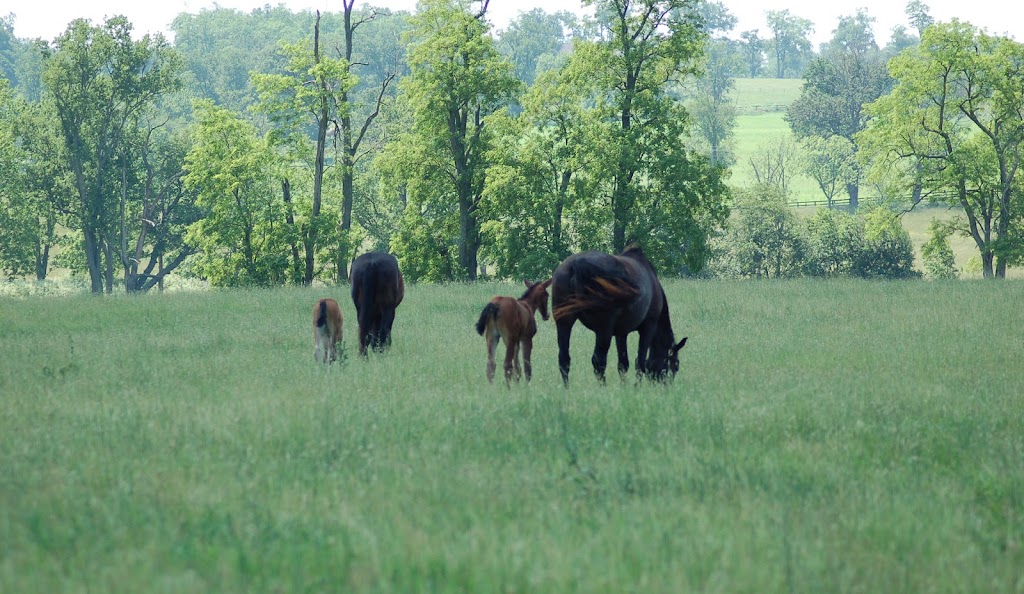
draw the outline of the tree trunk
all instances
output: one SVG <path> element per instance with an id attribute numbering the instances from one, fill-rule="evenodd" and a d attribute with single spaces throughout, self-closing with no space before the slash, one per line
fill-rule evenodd
<path id="1" fill-rule="evenodd" d="M 847 184 L 846 188 L 850 199 L 850 211 L 852 212 L 857 210 L 859 206 L 859 184 Z"/>
<path id="2" fill-rule="evenodd" d="M 290 190 L 290 182 L 286 177 L 281 181 L 283 201 L 286 206 L 286 222 L 291 228 L 295 229 L 294 210 Z M 289 241 L 292 255 L 292 274 L 293 282 L 299 280 L 301 276 L 301 268 L 302 262 L 299 252 L 297 243 L 294 241 Z"/>
<path id="3" fill-rule="evenodd" d="M 100 250 L 97 240 L 95 231 L 87 222 L 83 229 L 83 239 L 87 268 L 90 276 L 91 292 L 95 294 L 99 294 L 103 292 L 103 282 L 101 266 Z"/>

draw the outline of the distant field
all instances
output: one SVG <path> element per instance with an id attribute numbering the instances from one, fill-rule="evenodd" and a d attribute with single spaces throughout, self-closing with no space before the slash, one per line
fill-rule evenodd
<path id="1" fill-rule="evenodd" d="M 1024 322 L 1024 285 L 1017 283 L 816 281 L 786 282 L 669 281 L 666 287 L 676 329 L 691 338 L 682 354 L 683 370 L 672 386 L 634 386 L 633 379 L 598 387 L 589 369 L 593 335 L 579 327 L 574 336 L 571 387 L 564 391 L 558 378 L 554 326 L 541 322 L 535 350 L 535 382 L 527 388 L 485 384 L 483 340 L 471 328 L 490 295 L 517 293 L 518 284 L 412 285 L 398 315 L 392 352 L 363 361 L 352 357 L 353 311 L 341 288 L 222 291 L 102 298 L 83 295 L 36 300 L 0 298 L 0 544 L 0 592 L 220 592 L 532 592 L 1015 592 L 1024 581 L 1024 417 L 1020 330 Z M 328 372 L 313 363 L 309 325 L 313 301 L 327 294 L 343 302 L 349 360 Z"/>
<path id="2" fill-rule="evenodd" d="M 786 107 L 800 95 L 803 79 L 736 78 L 734 90 L 737 106 L 741 113 L 760 112 L 780 112 L 785 111 Z"/>

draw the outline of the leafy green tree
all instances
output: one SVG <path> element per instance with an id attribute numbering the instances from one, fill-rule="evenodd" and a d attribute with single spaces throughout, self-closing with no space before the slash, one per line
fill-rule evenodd
<path id="1" fill-rule="evenodd" d="M 254 126 L 229 110 L 205 101 L 196 104 L 195 144 L 186 157 L 186 186 L 197 194 L 196 203 L 205 215 L 189 227 L 186 238 L 198 251 L 195 272 L 215 286 L 271 286 L 284 283 L 288 275 L 288 250 L 294 228 L 285 223 L 286 207 L 278 193 L 275 175 L 275 154 L 266 139 L 260 138 Z"/>
<path id="2" fill-rule="evenodd" d="M 766 12 L 766 18 L 772 37 L 769 43 L 776 73 L 776 78 L 796 77 L 802 74 L 804 66 L 809 60 L 813 53 L 813 47 L 808 37 L 813 31 L 813 23 L 809 20 L 790 14 L 789 9 L 779 11 L 771 10 Z"/>
<path id="3" fill-rule="evenodd" d="M 131 24 L 123 16 L 109 18 L 102 26 L 93 26 L 84 20 L 73 21 L 62 35 L 58 37 L 47 59 L 44 81 L 56 107 L 56 116 L 60 123 L 77 196 L 74 217 L 82 233 L 84 254 L 93 292 L 112 291 L 117 240 L 118 198 L 116 191 L 117 161 L 130 136 L 159 97 L 178 88 L 180 63 L 178 56 L 162 36 L 145 35 L 133 41 Z"/>
<path id="4" fill-rule="evenodd" d="M 596 110 L 588 107 L 586 85 L 575 79 L 568 68 L 543 72 L 522 100 L 523 110 L 517 121 L 498 121 L 502 126 L 498 139 L 495 162 L 489 170 L 484 208 L 489 216 L 481 231 L 488 240 L 487 254 L 495 263 L 497 276 L 523 279 L 545 277 L 576 248 L 607 249 L 607 243 L 597 243 L 607 216 L 593 216 L 599 211 L 593 198 L 596 179 L 586 173 L 597 155 L 593 148 L 600 140 L 600 129 Z"/>
<path id="5" fill-rule="evenodd" d="M 886 70 L 886 59 L 876 46 L 871 28 L 872 20 L 862 8 L 855 17 L 843 17 L 834 36 L 820 56 L 814 59 L 806 69 L 801 94 L 787 109 L 786 119 L 797 138 L 801 139 L 814 136 L 828 139 L 837 136 L 849 142 L 854 151 L 830 152 L 832 156 L 846 155 L 847 161 L 841 165 L 844 171 L 845 188 L 850 198 L 851 207 L 855 208 L 859 205 L 860 169 L 856 163 L 855 135 L 865 127 L 867 119 L 863 106 L 888 92 L 892 87 L 892 80 Z M 837 150 L 841 143 L 835 143 Z"/>
<path id="6" fill-rule="evenodd" d="M 392 94 L 396 77 L 407 69 L 404 59 L 400 59 L 397 52 L 390 60 L 388 51 L 365 51 L 374 49 L 371 45 L 388 39 L 388 35 L 379 35 L 383 31 L 401 32 L 405 27 L 406 19 L 405 15 L 380 15 L 376 12 L 354 13 L 355 0 L 343 0 L 343 23 L 342 30 L 344 45 L 343 57 L 347 66 L 347 73 L 356 81 L 365 77 L 362 88 L 343 90 L 340 96 L 340 132 L 342 204 L 340 229 L 341 239 L 336 261 L 336 273 L 339 281 L 347 278 L 348 263 L 359 243 L 359 236 L 352 229 L 356 165 L 364 143 L 387 98 Z M 358 29 L 365 29 L 359 47 L 364 48 L 357 61 L 355 38 Z M 397 49 L 394 44 L 389 50 Z"/>
<path id="7" fill-rule="evenodd" d="M 863 259 L 861 255 L 864 249 L 865 226 L 863 216 L 832 209 L 819 209 L 806 220 L 808 250 L 807 273 L 817 276 L 837 276 L 852 275 Z"/>
<path id="8" fill-rule="evenodd" d="M 324 228 L 324 221 L 320 218 L 322 206 L 328 130 L 347 113 L 347 93 L 353 84 L 346 59 L 334 59 L 323 55 L 320 39 L 320 17 L 318 12 L 313 28 L 314 33 L 311 42 L 307 44 L 283 45 L 283 51 L 288 57 L 288 66 L 283 74 L 252 74 L 253 83 L 260 96 L 259 109 L 269 114 L 276 128 L 272 137 L 289 148 L 296 161 L 309 163 L 312 175 L 312 198 L 309 216 L 299 228 L 304 249 L 304 266 L 300 282 L 309 286 L 313 281 L 318 240 Z M 312 159 L 307 158 L 309 143 L 305 128 L 311 124 L 316 132 Z"/>
<path id="9" fill-rule="evenodd" d="M 740 36 L 741 40 L 741 51 L 747 70 L 747 76 L 751 78 L 759 77 L 764 69 L 766 61 L 766 49 L 768 42 L 760 37 L 757 29 L 742 32 Z"/>
<path id="10" fill-rule="evenodd" d="M 190 87 L 198 97 L 210 99 L 219 104 L 241 112 L 257 102 L 257 93 L 250 83 L 250 72 L 270 73 L 278 72 L 286 66 L 287 59 L 279 53 L 280 44 L 298 44 L 312 26 L 313 16 L 305 11 L 294 13 L 283 5 L 273 6 L 269 3 L 248 13 L 215 5 L 210 9 L 202 9 L 198 13 L 180 12 L 171 24 L 175 48 L 182 56 Z"/>
<path id="11" fill-rule="evenodd" d="M 928 277 L 934 279 L 954 279 L 958 277 L 958 272 L 955 265 L 955 258 L 949 242 L 949 237 L 955 230 L 952 226 L 933 218 L 929 226 L 929 238 L 921 247 L 923 264 Z"/>
<path id="12" fill-rule="evenodd" d="M 493 138 L 488 125 L 489 117 L 504 108 L 519 88 L 511 64 L 497 51 L 483 14 L 471 14 L 464 5 L 446 0 L 426 0 L 412 19 L 413 42 L 409 50 L 410 75 L 401 83 L 401 97 L 411 108 L 413 127 L 410 133 L 391 146 L 392 151 L 438 155 L 425 161 L 437 166 L 440 174 L 421 178 L 436 183 L 408 185 L 410 206 L 422 205 L 421 216 L 456 217 L 458 265 L 453 272 L 458 276 L 476 280 L 478 269 L 478 255 L 481 244 L 480 209 Z M 425 174 L 421 166 L 407 171 L 409 175 Z M 446 224 L 434 228 L 451 228 Z"/>
<path id="13" fill-rule="evenodd" d="M 800 142 L 804 155 L 805 172 L 815 181 L 826 198 L 829 208 L 833 208 L 836 194 L 844 187 L 856 182 L 860 175 L 855 156 L 855 149 L 852 142 L 839 135 L 834 135 L 827 138 L 816 136 L 805 136 Z"/>
<path id="14" fill-rule="evenodd" d="M 735 208 L 736 216 L 732 222 L 725 240 L 728 264 L 735 274 L 749 278 L 780 278 L 798 276 L 803 272 L 808 248 L 800 221 L 788 206 L 786 196 L 777 186 L 761 185 L 737 192 Z"/>
<path id="15" fill-rule="evenodd" d="M 57 241 L 57 227 L 61 212 L 68 209 L 67 199 L 73 192 L 65 150 L 60 138 L 59 128 L 53 118 L 52 104 L 43 102 L 28 102 L 13 95 L 6 87 L 6 83 L 0 79 L 0 128 L 6 128 L 9 141 L 5 156 L 0 157 L 1 167 L 7 170 L 0 176 L 0 196 L 0 259 L 8 276 L 21 276 L 34 273 L 37 280 L 45 280 L 50 266 L 50 251 Z"/>
<path id="16" fill-rule="evenodd" d="M 541 57 L 557 55 L 569 40 L 566 32 L 576 19 L 571 13 L 563 11 L 548 13 L 539 7 L 526 12 L 520 12 L 517 18 L 513 19 L 505 30 L 500 32 L 497 47 L 515 66 L 515 76 L 526 85 L 532 85 L 538 73 L 538 66 L 544 64 Z"/>
<path id="17" fill-rule="evenodd" d="M 726 191 L 721 181 L 722 170 L 707 164 L 707 159 L 685 150 L 681 143 L 688 130 L 688 114 L 669 91 L 671 84 L 697 72 L 705 38 L 698 14 L 689 0 L 593 0 L 585 4 L 595 6 L 597 18 L 604 19 L 605 33 L 597 42 L 578 43 L 570 66 L 597 85 L 593 100 L 603 122 L 606 136 L 597 166 L 607 189 L 611 215 L 611 248 L 622 252 L 629 237 L 653 239 L 644 249 L 654 263 L 678 271 L 681 257 L 692 271 L 701 269 L 707 256 L 707 239 L 713 228 L 724 221 Z M 675 216 L 669 221 L 664 216 L 670 211 Z"/>
<path id="18" fill-rule="evenodd" d="M 924 3 L 919 0 L 909 0 L 905 7 L 905 13 L 910 21 L 917 31 L 919 37 L 923 37 L 924 31 L 935 22 L 933 17 L 930 14 L 929 7 Z"/>
<path id="19" fill-rule="evenodd" d="M 733 137 L 736 124 L 737 112 L 735 100 L 729 97 L 729 93 L 735 86 L 735 77 L 742 65 L 739 61 L 730 41 L 726 39 L 713 39 L 708 42 L 704 75 L 694 81 L 687 106 L 693 119 L 694 127 L 706 147 L 711 162 L 717 165 L 726 166 L 733 164 L 734 157 L 730 149 L 730 142 Z"/>
<path id="20" fill-rule="evenodd" d="M 1016 175 L 1019 168 L 1024 131 L 1024 45 L 1006 38 L 989 36 L 969 24 L 956 21 L 929 25 L 919 46 L 892 59 L 889 67 L 897 83 L 893 90 L 865 108 L 873 118 L 857 138 L 876 175 L 902 174 L 905 186 L 920 185 L 930 200 L 957 204 L 964 209 L 966 224 L 958 230 L 973 239 L 980 253 L 984 277 L 1002 278 L 1019 244 L 1018 216 L 1022 200 Z"/>
<path id="21" fill-rule="evenodd" d="M 864 238 L 863 247 L 854 269 L 854 273 L 865 278 L 884 278 L 897 279 L 918 277 L 919 273 L 913 269 L 914 256 L 913 245 L 909 234 L 902 225 L 897 214 L 885 207 L 880 206 L 869 210 L 864 216 Z"/>

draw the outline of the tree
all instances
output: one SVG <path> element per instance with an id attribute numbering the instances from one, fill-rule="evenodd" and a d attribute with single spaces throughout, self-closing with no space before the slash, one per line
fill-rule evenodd
<path id="1" fill-rule="evenodd" d="M 671 84 L 697 72 L 705 38 L 699 18 L 690 0 L 592 0 L 585 4 L 596 6 L 596 13 L 606 27 L 604 37 L 593 43 L 578 43 L 571 63 L 597 84 L 594 100 L 605 126 L 607 152 L 601 158 L 608 189 L 611 217 L 611 248 L 618 253 L 625 248 L 627 236 L 648 237 L 657 229 L 670 235 L 651 238 L 661 242 L 657 251 L 654 245 L 645 245 L 646 254 L 655 262 L 678 264 L 681 254 L 691 269 L 700 270 L 707 255 L 707 239 L 713 228 L 725 218 L 724 189 L 719 168 L 707 166 L 706 159 L 684 150 L 682 144 L 689 118 L 682 106 L 668 93 Z M 668 222 L 661 216 L 671 211 L 677 217 Z M 655 226 L 666 222 L 674 223 L 667 227 Z"/>
<path id="2" fill-rule="evenodd" d="M 139 127 L 139 121 L 159 97 L 178 88 L 180 64 L 178 56 L 162 36 L 145 35 L 137 41 L 132 39 L 132 27 L 125 17 L 109 18 L 102 26 L 92 26 L 85 20 L 75 20 L 56 41 L 47 60 L 44 82 L 54 101 L 77 193 L 75 219 L 82 232 L 86 264 L 93 293 L 112 290 L 115 257 L 118 209 L 116 192 L 117 160 L 129 137 Z"/>
<path id="3" fill-rule="evenodd" d="M 1024 130 L 1024 45 L 1006 38 L 989 36 L 969 24 L 956 21 L 929 25 L 919 46 L 892 59 L 889 67 L 897 83 L 891 92 L 864 108 L 873 118 L 858 139 L 876 175 L 900 173 L 906 186 L 920 185 L 931 200 L 959 204 L 964 210 L 967 224 L 959 230 L 973 239 L 981 255 L 983 273 L 986 278 L 1004 278 L 1007 265 L 1020 245 L 1019 214 L 1023 200 L 1017 180 Z"/>
<path id="4" fill-rule="evenodd" d="M 728 258 L 733 271 L 740 276 L 751 278 L 782 278 L 800 275 L 803 269 L 807 248 L 799 220 L 788 206 L 785 194 L 776 186 L 760 185 L 738 192 L 736 207 L 737 217 L 730 227 L 725 243 L 728 249 Z"/>
<path id="5" fill-rule="evenodd" d="M 837 136 L 848 141 L 854 150 L 850 152 L 842 151 L 850 160 L 842 165 L 845 171 L 846 190 L 850 197 L 851 209 L 859 205 L 859 169 L 855 163 L 856 152 L 855 135 L 865 127 L 866 121 L 863 105 L 878 98 L 890 90 L 892 82 L 886 70 L 885 58 L 876 46 L 871 29 L 872 20 L 862 8 L 855 17 L 843 17 L 833 37 L 819 57 L 815 58 L 806 69 L 801 94 L 787 109 L 786 119 L 797 138 L 818 137 L 826 139 Z M 829 151 L 834 158 L 842 153 Z"/>
<path id="6" fill-rule="evenodd" d="M 760 145 L 755 153 L 749 160 L 757 185 L 767 187 L 775 187 L 784 195 L 788 195 L 791 180 L 801 165 L 801 157 L 797 145 L 790 138 L 780 137 L 769 141 Z"/>
<path id="7" fill-rule="evenodd" d="M 800 76 L 806 63 L 813 51 L 808 35 L 813 31 L 813 24 L 810 20 L 791 15 L 788 9 L 780 11 L 766 11 L 766 19 L 773 36 L 769 43 L 772 49 L 776 73 L 776 78 L 782 78 Z"/>
<path id="8" fill-rule="evenodd" d="M 860 175 L 854 155 L 855 151 L 853 143 L 838 134 L 826 138 L 815 136 L 808 136 L 802 139 L 800 143 L 804 153 L 806 171 L 816 182 L 826 198 L 829 208 L 833 207 L 836 193 Z"/>
<path id="9" fill-rule="evenodd" d="M 542 64 L 541 57 L 557 55 L 568 41 L 566 33 L 567 27 L 575 22 L 575 17 L 570 13 L 564 11 L 548 14 L 538 7 L 527 12 L 521 12 L 499 36 L 497 47 L 515 66 L 515 76 L 526 85 L 532 85 L 538 73 L 538 66 Z"/>
<path id="10" fill-rule="evenodd" d="M 607 241 L 602 243 L 600 230 L 603 217 L 590 215 L 597 210 L 594 199 L 596 178 L 587 174 L 597 156 L 594 146 L 601 141 L 597 111 L 587 105 L 588 91 L 584 81 L 576 80 L 570 68 L 541 73 L 522 101 L 523 111 L 517 121 L 502 122 L 505 133 L 498 135 L 495 163 L 488 172 L 489 183 L 485 193 L 485 206 L 488 220 L 482 229 L 490 244 L 488 251 L 500 277 L 539 278 L 546 276 L 575 249 L 607 249 Z"/>
<path id="11" fill-rule="evenodd" d="M 765 49 L 767 42 L 759 37 L 757 29 L 742 32 L 740 36 L 742 55 L 747 68 L 748 76 L 752 78 L 760 76 L 765 64 Z"/>
<path id="12" fill-rule="evenodd" d="M 287 279 L 289 234 L 294 229 L 285 223 L 285 203 L 278 198 L 274 163 L 275 156 L 266 139 L 260 138 L 254 126 L 244 121 L 231 111 L 206 101 L 196 103 L 195 143 L 186 158 L 187 174 L 184 179 L 186 186 L 197 194 L 196 203 L 205 215 L 188 227 L 187 240 L 199 250 L 195 271 L 215 286 L 271 286 L 283 283 Z"/>
<path id="13" fill-rule="evenodd" d="M 353 84 L 346 59 L 333 59 L 323 55 L 320 40 L 320 16 L 318 11 L 310 49 L 305 44 L 283 45 L 283 51 L 289 58 L 285 74 L 252 74 L 252 80 L 260 98 L 259 109 L 268 113 L 277 128 L 271 136 L 290 148 L 300 162 L 308 144 L 305 126 L 312 123 L 316 135 L 312 164 L 312 201 L 308 217 L 299 229 L 304 249 L 304 264 L 300 281 L 307 286 L 312 283 L 315 271 L 315 256 L 324 224 L 321 215 L 328 130 L 341 118 L 347 117 L 347 92 Z M 351 11 L 351 4 L 346 4 L 347 11 Z M 352 133 L 348 127 L 343 132 Z"/>
<path id="14" fill-rule="evenodd" d="M 371 94 L 367 98 L 364 93 L 360 101 L 349 89 L 344 89 L 339 97 L 341 104 L 340 115 L 342 198 L 342 208 L 340 230 L 342 237 L 336 267 L 338 281 L 347 278 L 348 262 L 357 243 L 350 236 L 352 229 L 355 169 L 360 148 L 368 132 L 381 111 L 382 105 L 403 65 L 396 61 L 390 62 L 373 53 L 367 52 L 365 58 L 357 63 L 354 59 L 355 37 L 357 29 L 369 25 L 377 16 L 377 12 L 355 15 L 353 11 L 355 0 L 343 0 L 343 34 L 344 46 L 343 57 L 350 77 L 354 68 L 365 66 L 368 82 L 366 86 Z M 396 16 L 386 18 L 392 22 L 401 20 Z M 359 116 L 358 128 L 353 116 L 354 112 Z"/>
<path id="15" fill-rule="evenodd" d="M 488 156 L 493 138 L 487 123 L 489 116 L 503 109 L 519 87 L 511 65 L 497 50 L 488 30 L 483 11 L 473 15 L 461 4 L 453 4 L 447 0 L 426 0 L 411 20 L 414 40 L 409 50 L 410 75 L 401 84 L 401 96 L 411 107 L 413 122 L 412 134 L 403 137 L 401 145 L 392 145 L 392 150 L 437 155 L 440 159 L 428 159 L 440 166 L 443 177 L 427 176 L 442 184 L 409 186 L 409 192 L 419 191 L 425 194 L 410 197 L 410 202 L 418 204 L 442 217 L 449 211 L 439 203 L 454 202 L 456 206 L 457 228 L 457 276 L 475 280 L 478 273 L 478 255 L 481 243 L 479 212 L 485 184 Z"/>
<path id="16" fill-rule="evenodd" d="M 731 99 L 728 95 L 735 85 L 734 77 L 742 66 L 732 48 L 732 42 L 725 39 L 713 39 L 708 42 L 704 75 L 695 80 L 688 105 L 696 130 L 707 146 L 707 152 L 712 163 L 724 166 L 731 165 L 734 158 L 727 147 L 735 129 L 737 113 L 735 100 Z"/>
<path id="17" fill-rule="evenodd" d="M 918 37 L 923 37 L 924 31 L 935 22 L 933 17 L 930 16 L 929 7 L 924 3 L 919 0 L 909 0 L 905 7 L 905 13 L 910 21 L 917 31 Z"/>

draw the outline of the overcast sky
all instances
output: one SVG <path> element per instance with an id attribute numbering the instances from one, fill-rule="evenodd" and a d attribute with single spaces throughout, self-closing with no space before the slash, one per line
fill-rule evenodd
<path id="1" fill-rule="evenodd" d="M 169 24 L 179 12 L 196 13 L 215 4 L 207 0 L 0 0 L 0 18 L 13 13 L 15 37 L 52 39 L 64 31 L 71 20 L 82 16 L 100 24 L 105 17 L 120 14 L 127 16 L 138 32 L 166 32 Z M 898 24 L 909 26 L 904 11 L 906 0 L 872 1 L 854 0 L 724 0 L 725 7 L 740 20 L 734 34 L 751 29 L 760 29 L 762 38 L 769 36 L 764 16 L 766 11 L 788 9 L 792 15 L 814 22 L 815 31 L 810 39 L 817 45 L 829 39 L 839 17 L 854 14 L 859 7 L 867 7 L 869 16 L 876 18 L 876 39 L 883 46 L 888 40 L 891 29 Z M 956 18 L 987 29 L 991 33 L 1005 34 L 1024 42 L 1024 3 L 1019 0 L 924 0 L 935 20 L 944 21 Z M 567 10 L 579 13 L 582 9 L 580 0 L 491 0 L 489 14 L 492 24 L 501 29 L 520 12 L 539 7 L 548 12 Z M 319 10 L 323 12 L 339 12 L 342 8 L 341 0 L 220 0 L 216 4 L 225 8 L 237 8 L 247 12 L 260 6 L 284 4 L 293 10 Z M 374 5 L 400 10 L 414 11 L 417 0 L 359 0 L 356 5 Z"/>

